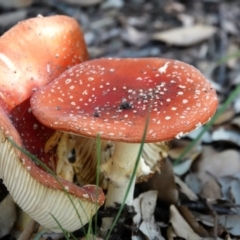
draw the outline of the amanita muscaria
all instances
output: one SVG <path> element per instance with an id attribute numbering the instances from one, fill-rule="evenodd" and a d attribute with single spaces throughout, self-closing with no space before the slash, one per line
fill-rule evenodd
<path id="1" fill-rule="evenodd" d="M 91 185 L 80 188 L 66 180 L 60 179 L 61 184 L 51 175 L 40 169 L 32 162 L 30 158 L 19 151 L 12 146 L 8 139 L 10 138 L 21 147 L 25 148 L 31 153 L 46 163 L 54 169 L 51 159 L 51 154 L 45 154 L 43 150 L 47 140 L 55 131 L 42 125 L 32 114 L 29 99 L 33 92 L 37 90 L 40 86 L 45 85 L 50 82 L 63 72 L 70 67 L 88 59 L 88 54 L 81 30 L 77 22 L 72 18 L 65 16 L 60 16 L 44 17 L 40 16 L 19 23 L 3 35 L 0 39 L 0 134 L 1 141 L 0 162 L 0 175 L 13 198 L 16 203 L 35 220 L 45 227 L 56 232 L 61 232 L 61 227 L 69 231 L 75 230 L 87 223 L 98 207 L 104 203 L 104 196 L 100 188 Z M 69 197 L 63 190 L 63 187 L 69 193 Z M 72 199 L 73 203 L 68 199 Z"/>
<path id="2" fill-rule="evenodd" d="M 68 70 L 48 85 L 33 94 L 31 101 L 33 114 L 46 126 L 62 131 L 69 132 L 91 138 L 96 137 L 98 133 L 101 139 L 115 142 L 114 154 L 107 162 L 102 165 L 101 169 L 110 180 L 105 207 L 114 206 L 114 202 L 121 203 L 126 192 L 130 176 L 133 170 L 142 139 L 147 118 L 149 118 L 145 143 L 165 141 L 180 137 L 207 122 L 215 112 L 218 103 L 216 93 L 212 86 L 198 70 L 188 64 L 175 60 L 154 58 L 132 59 L 119 59 L 109 58 L 89 61 L 75 66 Z M 132 205 L 134 184 L 131 189 L 125 204 Z M 146 174 L 149 170 L 141 159 L 139 167 Z"/>

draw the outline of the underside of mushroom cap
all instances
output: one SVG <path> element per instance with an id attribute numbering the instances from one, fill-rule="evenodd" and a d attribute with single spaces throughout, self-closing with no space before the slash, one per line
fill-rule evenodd
<path id="1" fill-rule="evenodd" d="M 73 231 L 81 227 L 89 221 L 99 206 L 103 204 L 104 200 L 104 195 L 101 189 L 95 186 L 89 185 L 81 188 L 65 180 L 61 179 L 57 180 L 54 176 L 45 172 L 37 167 L 29 158 L 14 147 L 8 139 L 9 138 L 22 148 L 20 136 L 9 120 L 6 114 L 0 109 L 0 139 L 1 143 L 0 160 L 0 178 L 2 178 L 10 193 L 16 203 L 33 218 L 43 226 L 56 232 L 62 232 L 59 224 L 69 231 Z"/>
<path id="2" fill-rule="evenodd" d="M 109 58 L 89 61 L 75 66 L 68 70 L 55 80 L 35 93 L 31 99 L 31 104 L 34 115 L 45 125 L 55 129 L 74 133 L 89 137 L 94 137 L 98 134 L 104 139 L 111 139 L 112 141 L 135 142 L 141 141 L 146 121 L 149 115 L 148 130 L 145 142 L 154 142 L 178 138 L 202 125 L 210 119 L 215 112 L 218 104 L 216 92 L 211 85 L 201 73 L 194 67 L 182 62 L 174 60 L 154 58 L 132 59 L 117 59 Z"/>

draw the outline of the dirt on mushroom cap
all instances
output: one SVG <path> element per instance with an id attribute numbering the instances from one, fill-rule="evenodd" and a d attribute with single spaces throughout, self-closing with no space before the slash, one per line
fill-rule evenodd
<path id="1" fill-rule="evenodd" d="M 132 59 L 115 59 L 109 58 L 89 61 L 78 65 L 68 70 L 50 84 L 34 94 L 31 100 L 32 109 L 35 116 L 44 124 L 52 128 L 75 133 L 90 137 L 95 137 L 97 133 L 104 139 L 112 139 L 113 141 L 136 142 L 140 142 L 148 114 L 149 118 L 148 133 L 146 138 L 146 142 L 154 142 L 162 140 L 167 140 L 177 137 L 177 138 L 207 122 L 215 112 L 218 103 L 216 94 L 210 83 L 206 79 L 197 69 L 185 63 L 174 60 L 154 58 Z"/>

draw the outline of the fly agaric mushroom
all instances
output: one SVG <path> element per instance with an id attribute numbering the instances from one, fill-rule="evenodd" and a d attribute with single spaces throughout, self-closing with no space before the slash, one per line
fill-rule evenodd
<path id="1" fill-rule="evenodd" d="M 112 206 L 116 203 L 122 202 L 133 170 L 142 139 L 147 117 L 149 116 L 148 128 L 145 143 L 165 141 L 180 137 L 207 122 L 215 112 L 218 103 L 215 91 L 211 85 L 197 69 L 185 63 L 174 60 L 153 58 L 133 59 L 114 59 L 110 58 L 89 61 L 75 66 L 64 73 L 48 85 L 33 94 L 31 101 L 33 114 L 46 126 L 62 131 L 69 132 L 91 138 L 99 134 L 101 139 L 115 142 L 114 155 L 100 168 L 110 180 L 105 206 Z M 132 205 L 134 185 L 132 186 L 126 201 L 127 205 Z M 145 173 L 149 173 L 149 169 L 141 159 L 139 169 Z"/>
<path id="2" fill-rule="evenodd" d="M 0 176 L 16 203 L 35 220 L 45 227 L 56 232 L 61 232 L 61 228 L 70 231 L 74 231 L 89 221 L 90 217 L 94 214 L 98 206 L 102 205 L 104 201 L 104 196 L 100 188 L 93 186 L 87 186 L 80 188 L 60 178 L 59 182 L 51 175 L 40 169 L 25 155 L 13 147 L 7 138 L 10 138 L 18 145 L 25 148 L 40 159 L 48 163 L 48 167 L 51 159 L 51 154 L 45 154 L 43 150 L 47 140 L 55 131 L 42 125 L 32 114 L 29 99 L 33 92 L 39 87 L 48 83 L 57 77 L 61 73 L 70 67 L 87 59 L 88 55 L 82 33 L 77 22 L 71 18 L 66 16 L 62 16 L 44 17 L 41 16 L 21 22 L 4 34 L 0 39 L 0 136 L 1 140 L 0 163 Z M 65 193 L 64 189 L 68 192 L 69 196 Z"/>

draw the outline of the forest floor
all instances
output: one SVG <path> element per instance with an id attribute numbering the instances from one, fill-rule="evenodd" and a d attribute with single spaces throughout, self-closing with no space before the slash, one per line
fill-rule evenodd
<path id="1" fill-rule="evenodd" d="M 221 111 L 219 115 L 197 142 L 195 140 L 204 128 L 201 128 L 180 140 L 171 141 L 168 156 L 163 162 L 161 173 L 156 173 L 152 179 L 145 183 L 136 187 L 136 201 L 144 201 L 144 199 L 153 199 L 153 214 L 146 219 L 142 218 L 135 229 L 129 226 L 121 227 L 121 233 L 113 234 L 111 239 L 191 239 L 240 239 L 240 118 L 240 93 L 234 92 L 240 82 L 240 49 L 240 2 L 236 0 L 202 0 L 198 1 L 184 0 L 70 0 L 43 0 L 17 1 L 17 6 L 11 5 L 14 1 L 0 0 L 0 34 L 2 34 L 19 21 L 39 15 L 47 16 L 59 14 L 68 15 L 76 19 L 83 30 L 91 59 L 106 57 L 157 57 L 181 60 L 198 68 L 212 83 L 217 92 Z M 184 156 L 180 155 L 194 140 L 195 144 Z M 150 210 L 143 204 L 140 210 L 140 215 Z M 0 192 L 0 201 L 5 197 L 6 191 Z M 231 101 L 225 102 L 232 94 L 236 94 Z M 11 232 L 4 239 L 13 239 Z"/>

